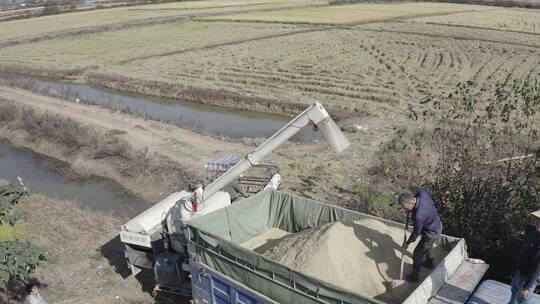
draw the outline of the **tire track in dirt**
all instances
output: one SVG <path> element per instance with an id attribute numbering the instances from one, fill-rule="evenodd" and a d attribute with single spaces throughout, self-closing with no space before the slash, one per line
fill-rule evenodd
<path id="1" fill-rule="evenodd" d="M 484 61 L 476 71 L 474 74 L 474 76 L 472 78 L 474 82 L 479 82 L 478 78 L 479 80 L 481 76 L 481 75 L 487 67 L 491 65 L 493 60 L 494 60 L 494 57 L 490 57 L 485 61 Z"/>
<path id="2" fill-rule="evenodd" d="M 507 74 L 503 83 L 503 86 L 506 86 L 512 78 L 518 66 L 517 65 L 513 65 L 513 67 Z M 528 77 L 527 80 L 529 80 Z"/>
<path id="3" fill-rule="evenodd" d="M 494 69 L 487 75 L 486 80 L 491 80 L 501 69 L 505 64 L 506 63 L 505 61 L 501 61 L 496 67 L 495 69 Z"/>

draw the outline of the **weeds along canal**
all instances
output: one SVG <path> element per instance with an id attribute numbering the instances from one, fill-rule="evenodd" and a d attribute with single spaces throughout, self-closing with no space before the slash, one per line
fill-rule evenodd
<path id="1" fill-rule="evenodd" d="M 6 141 L 0 139 L 0 177 L 12 181 L 16 181 L 17 177 L 21 177 L 25 185 L 31 193 L 39 194 L 79 202 L 85 208 L 106 212 L 110 212 L 115 215 L 130 218 L 147 209 L 149 205 L 135 196 L 128 193 L 113 182 L 107 179 L 94 177 L 82 179 L 67 177 L 72 174 L 65 174 L 69 169 L 63 163 L 37 154 L 25 149 L 15 149 Z"/>
<path id="2" fill-rule="evenodd" d="M 202 133 L 231 138 L 266 138 L 272 135 L 290 120 L 288 116 L 247 111 L 197 103 L 159 98 L 116 91 L 92 85 L 67 82 L 55 79 L 8 73 L 0 73 L 0 78 L 11 85 L 32 90 L 46 94 L 59 95 L 71 101 L 76 101 L 103 106 L 153 119 L 167 122 L 180 127 Z M 317 138 L 319 135 L 311 130 L 307 129 L 296 135 L 295 140 L 309 140 Z"/>

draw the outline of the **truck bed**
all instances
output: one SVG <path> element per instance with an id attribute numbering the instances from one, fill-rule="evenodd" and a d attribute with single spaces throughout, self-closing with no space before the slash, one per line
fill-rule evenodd
<path id="1" fill-rule="evenodd" d="M 273 227 L 293 233 L 337 221 L 353 222 L 364 219 L 374 219 L 387 225 L 403 229 L 402 224 L 367 215 L 338 207 L 276 191 L 265 191 L 240 202 L 190 221 L 188 238 L 194 252 L 189 259 L 216 271 L 232 282 L 236 282 L 274 301 L 281 303 L 328 303 L 332 304 L 359 303 L 385 303 L 380 300 L 348 290 L 328 282 L 324 277 L 315 277 L 288 267 L 240 245 Z M 436 298 L 439 292 L 451 288 L 441 289 L 455 273 L 460 276 L 458 271 L 467 257 L 465 240 L 442 235 L 440 242 L 448 252 L 429 276 L 419 284 L 403 303 L 411 304 L 426 303 L 431 299 Z M 446 295 L 441 293 L 440 297 L 447 297 L 451 294 L 448 290 Z M 474 286 L 465 292 L 470 294 Z M 481 270 L 485 265 L 475 269 Z"/>

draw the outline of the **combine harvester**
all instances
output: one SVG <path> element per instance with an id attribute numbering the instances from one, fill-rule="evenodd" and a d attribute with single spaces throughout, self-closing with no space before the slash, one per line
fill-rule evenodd
<path id="1" fill-rule="evenodd" d="M 309 124 L 320 131 L 336 153 L 342 153 L 350 144 L 321 104 L 315 103 L 295 118 L 255 150 L 205 187 L 199 186 L 193 189 L 174 193 L 122 226 L 120 237 L 125 247 L 127 262 L 134 273 L 142 269 L 150 269 L 154 271 L 156 290 L 191 296 L 194 304 L 229 303 L 327 303 L 331 304 L 360 303 L 386 303 L 372 297 L 354 292 L 328 282 L 327 278 L 311 276 L 279 263 L 241 245 L 271 229 L 279 229 L 288 233 L 295 233 L 337 221 L 375 220 L 392 229 L 404 229 L 404 225 L 339 207 L 276 191 L 278 174 L 266 189 L 250 197 L 231 204 L 230 194 L 221 190 L 239 178 L 249 168 L 256 165 L 267 155 Z M 404 297 L 402 302 L 409 304 L 432 303 L 465 303 L 468 299 L 477 304 L 504 303 L 508 300 L 509 286 L 495 281 L 486 281 L 472 294 L 488 268 L 487 264 L 468 258 L 465 240 L 443 235 L 438 244 L 445 254 L 433 271 Z"/>

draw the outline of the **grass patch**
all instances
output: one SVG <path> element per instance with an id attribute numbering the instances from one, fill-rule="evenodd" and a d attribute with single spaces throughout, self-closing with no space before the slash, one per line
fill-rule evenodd
<path id="1" fill-rule="evenodd" d="M 109 133 L 107 134 L 112 135 L 122 135 L 127 134 L 127 131 L 118 129 L 113 129 L 107 132 Z"/>
<path id="2" fill-rule="evenodd" d="M 20 225 L 19 224 L 11 225 L 7 223 L 3 223 L 5 224 L 0 224 L 0 242 L 2 242 L 14 240 L 18 239 L 21 240 L 26 240 L 30 238 L 30 234 L 29 231 Z"/>
<path id="3" fill-rule="evenodd" d="M 384 208 L 388 207 L 393 204 L 394 198 L 390 195 L 388 195 L 377 191 L 368 185 L 364 184 L 357 184 L 352 187 L 351 191 L 359 195 L 366 195 L 369 197 L 373 207 L 378 208 Z"/>
<path id="4" fill-rule="evenodd" d="M 310 164 L 302 162 L 292 162 L 290 165 L 291 168 L 299 173 L 303 175 L 307 175 L 309 173 L 313 170 L 313 166 Z"/>

